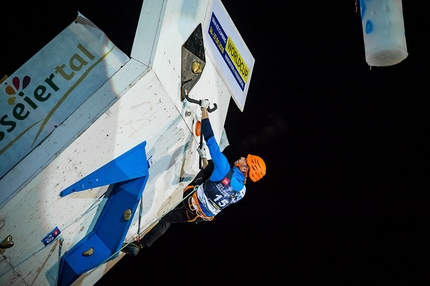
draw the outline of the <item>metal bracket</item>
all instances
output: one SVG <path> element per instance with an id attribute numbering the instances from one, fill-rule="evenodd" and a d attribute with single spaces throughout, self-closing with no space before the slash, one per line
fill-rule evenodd
<path id="1" fill-rule="evenodd" d="M 203 39 L 202 28 L 201 24 L 199 24 L 187 40 L 182 47 L 181 54 L 182 61 L 181 64 L 181 100 L 187 99 L 190 103 L 200 104 L 200 100 L 196 100 L 189 97 L 188 95 L 192 89 L 196 84 L 200 78 L 205 66 L 205 56 Z M 208 112 L 213 112 L 218 106 L 214 103 L 214 108 L 208 108 Z"/>
<path id="2" fill-rule="evenodd" d="M 199 24 L 187 40 L 183 45 L 181 49 L 181 57 L 182 61 L 181 68 L 181 99 L 186 98 L 191 90 L 200 78 L 205 66 L 205 57 L 203 40 L 202 29 L 201 23 Z"/>

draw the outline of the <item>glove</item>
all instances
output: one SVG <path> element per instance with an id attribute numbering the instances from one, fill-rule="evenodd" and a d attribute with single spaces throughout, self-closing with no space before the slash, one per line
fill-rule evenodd
<path id="1" fill-rule="evenodd" d="M 206 108 L 206 109 L 208 108 L 210 103 L 209 104 L 209 100 L 205 99 L 201 99 L 203 100 L 200 100 L 200 105 L 202 108 Z"/>

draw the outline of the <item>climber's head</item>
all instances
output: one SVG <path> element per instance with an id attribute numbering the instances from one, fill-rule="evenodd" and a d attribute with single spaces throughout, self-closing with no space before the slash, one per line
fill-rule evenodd
<path id="1" fill-rule="evenodd" d="M 247 179 L 249 175 L 249 178 L 254 182 L 256 182 L 262 178 L 266 173 L 266 167 L 265 163 L 260 157 L 253 155 L 249 154 L 246 159 L 242 157 L 233 164 L 245 175 Z"/>

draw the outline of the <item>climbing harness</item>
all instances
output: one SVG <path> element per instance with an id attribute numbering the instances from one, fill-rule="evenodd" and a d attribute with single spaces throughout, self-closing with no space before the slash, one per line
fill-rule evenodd
<path id="1" fill-rule="evenodd" d="M 195 186 L 191 196 L 188 199 L 188 204 L 189 208 L 193 213 L 197 215 L 194 219 L 195 220 L 199 217 L 205 221 L 210 221 L 214 219 L 214 216 L 206 216 L 203 212 L 198 202 L 197 193 L 196 191 L 199 186 Z"/>

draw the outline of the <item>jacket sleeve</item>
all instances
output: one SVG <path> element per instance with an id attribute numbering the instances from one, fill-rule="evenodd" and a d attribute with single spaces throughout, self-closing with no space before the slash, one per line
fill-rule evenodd
<path id="1" fill-rule="evenodd" d="M 220 150 L 219 146 L 215 138 L 209 119 L 202 119 L 202 132 L 210 153 L 212 160 L 214 164 L 214 170 L 209 180 L 216 181 L 220 181 L 226 176 L 230 169 L 230 166 L 228 161 L 224 154 Z"/>
<path id="2" fill-rule="evenodd" d="M 202 120 L 202 124 L 201 127 L 202 133 L 206 142 L 212 137 L 214 137 L 214 133 L 209 120 L 210 119 L 206 118 Z"/>

